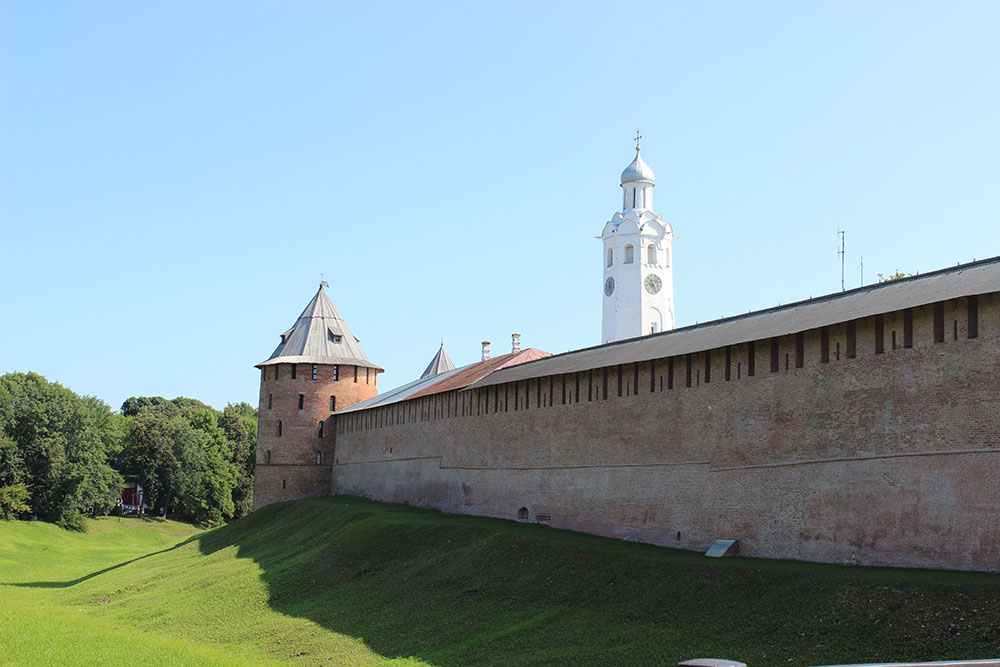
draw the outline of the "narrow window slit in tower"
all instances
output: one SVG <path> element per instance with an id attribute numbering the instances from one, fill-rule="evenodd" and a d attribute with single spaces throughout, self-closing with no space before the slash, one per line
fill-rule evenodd
<path id="1" fill-rule="evenodd" d="M 632 392 L 637 396 L 639 392 L 638 388 L 639 384 L 639 362 L 633 362 L 633 382 L 632 386 L 634 391 Z"/>
<path id="2" fill-rule="evenodd" d="M 302 410 L 304 406 L 304 394 L 299 393 L 298 398 L 298 409 Z"/>
<path id="3" fill-rule="evenodd" d="M 318 365 L 313 363 L 312 368 L 312 373 L 311 373 L 313 381 L 317 380 L 318 376 Z"/>
<path id="4" fill-rule="evenodd" d="M 295 364 L 291 364 L 291 379 L 296 379 L 297 371 L 297 365 Z"/>
<path id="5" fill-rule="evenodd" d="M 724 377 L 727 382 L 731 380 L 731 369 L 732 353 L 731 346 L 726 346 L 725 353 L 725 366 Z"/>
<path id="6" fill-rule="evenodd" d="M 272 409 L 272 394 L 268 394 L 268 398 L 267 405 L 268 409 Z"/>
<path id="7" fill-rule="evenodd" d="M 776 337 L 771 339 L 770 343 L 771 349 L 770 369 L 772 373 L 779 372 L 779 342 Z"/>
<path id="8" fill-rule="evenodd" d="M 607 400 L 608 394 L 608 367 L 603 367 L 602 388 L 602 400 Z"/>
<path id="9" fill-rule="evenodd" d="M 795 368 L 803 368 L 804 364 L 804 332 L 800 332 L 796 334 L 795 342 L 796 346 L 795 351 Z"/>
<path id="10" fill-rule="evenodd" d="M 958 335 L 957 320 L 953 320 L 953 340 L 957 340 L 958 339 Z"/>
<path id="11" fill-rule="evenodd" d="M 706 384 L 710 383 L 711 365 L 711 350 L 706 350 L 704 354 L 704 375 Z"/>
<path id="12" fill-rule="evenodd" d="M 672 390 L 674 383 L 674 357 L 668 358 L 667 381 L 667 386 L 668 390 Z"/>
<path id="13" fill-rule="evenodd" d="M 784 365 L 785 367 L 785 371 L 788 371 L 789 369 L 790 354 L 786 352 L 785 355 L 785 361 Z"/>
<path id="14" fill-rule="evenodd" d="M 882 354 L 884 351 L 884 320 L 883 315 L 875 315 L 875 322 L 874 332 L 875 338 L 875 354 Z"/>
<path id="15" fill-rule="evenodd" d="M 748 344 L 748 377 L 755 377 L 755 342 L 751 340 Z"/>
<path id="16" fill-rule="evenodd" d="M 329 409 L 331 412 L 336 410 L 336 397 L 332 395 L 329 398 Z"/>
<path id="17" fill-rule="evenodd" d="M 318 425 L 318 438 L 323 438 L 324 436 L 324 422 L 319 420 Z M 319 463 L 319 461 L 316 462 Z"/>
<path id="18" fill-rule="evenodd" d="M 692 363 L 691 354 L 687 354 L 685 357 L 686 372 L 685 387 L 692 387 Z"/>
<path id="19" fill-rule="evenodd" d="M 892 329 L 891 334 L 891 349 L 894 350 L 896 349 L 896 331 Z"/>
<path id="20" fill-rule="evenodd" d="M 623 394 L 623 371 L 622 364 L 618 364 L 617 369 L 617 394 L 620 398 Z"/>
<path id="21" fill-rule="evenodd" d="M 656 366 L 655 359 L 649 361 L 650 385 L 650 393 L 656 392 Z"/>
<path id="22" fill-rule="evenodd" d="M 830 359 L 829 346 L 829 327 L 822 327 L 820 331 L 820 359 L 821 363 L 829 363 Z"/>
<path id="23" fill-rule="evenodd" d="M 913 348 L 913 316 L 912 309 L 906 308 L 903 312 L 903 348 Z"/>

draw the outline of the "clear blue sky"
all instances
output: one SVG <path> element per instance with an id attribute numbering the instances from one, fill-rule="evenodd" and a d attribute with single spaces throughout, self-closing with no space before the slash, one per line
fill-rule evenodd
<path id="1" fill-rule="evenodd" d="M 923 272 L 1000 254 L 1000 3 L 994 1 L 589 3 L 485 2 L 4 2 L 0 6 L 0 371 L 31 370 L 118 407 L 129 395 L 191 396 L 221 408 L 228 402 L 257 402 L 259 374 L 252 366 L 267 357 L 326 276 L 331 297 L 373 362 L 387 369 L 379 386 L 393 387 L 419 375 L 442 339 L 457 364 L 476 361 L 483 338 L 505 352 L 511 331 L 522 332 L 524 344 L 557 353 L 600 342 L 602 272 L 599 232 L 621 202 L 617 176 L 634 155 L 631 137 L 641 129 L 644 158 L 656 171 L 655 207 L 674 227 L 675 302 L 679 326 L 840 290 L 837 227 L 847 230 L 847 286 L 858 286 L 861 255 L 867 283 L 879 272 Z"/>

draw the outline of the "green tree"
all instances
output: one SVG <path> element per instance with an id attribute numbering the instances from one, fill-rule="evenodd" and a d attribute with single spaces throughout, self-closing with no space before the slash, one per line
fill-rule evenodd
<path id="1" fill-rule="evenodd" d="M 200 471 L 200 487 L 196 496 L 190 499 L 192 506 L 185 508 L 188 514 L 198 521 L 205 523 L 218 523 L 232 518 L 234 513 L 232 491 L 237 479 L 236 468 L 232 461 L 232 448 L 218 422 L 217 412 L 207 407 L 195 408 L 184 417 L 200 435 L 203 454 L 203 465 Z"/>
<path id="2" fill-rule="evenodd" d="M 240 518 L 249 514 L 252 508 L 257 436 L 257 411 L 249 403 L 228 404 L 218 420 L 232 449 L 232 462 L 235 466 L 236 482 L 233 488 L 234 518 Z"/>
<path id="3" fill-rule="evenodd" d="M 175 406 L 159 405 L 144 405 L 132 417 L 129 432 L 126 438 L 122 459 L 123 468 L 139 476 L 140 484 L 144 487 L 146 501 L 151 507 L 160 509 L 165 513 L 171 507 L 177 505 L 197 505 L 192 500 L 197 497 L 201 471 L 204 465 L 201 437 L 186 419 L 179 415 Z"/>
<path id="4" fill-rule="evenodd" d="M 1 377 L 4 428 L 4 444 L 0 444 L 0 477 L 6 485 L 24 482 L 30 495 L 30 511 L 41 519 L 66 524 L 75 524 L 73 517 L 84 511 L 100 511 L 113 505 L 122 485 L 121 478 L 108 463 L 109 452 L 114 451 L 119 433 L 111 426 L 116 423 L 108 405 L 95 398 L 80 397 L 70 390 L 35 373 L 9 373 Z"/>
<path id="5" fill-rule="evenodd" d="M 9 485 L 0 486 L 0 518 L 7 520 L 18 517 L 17 515 L 30 511 L 30 507 L 29 502 L 30 494 L 25 483 L 17 483 Z"/>

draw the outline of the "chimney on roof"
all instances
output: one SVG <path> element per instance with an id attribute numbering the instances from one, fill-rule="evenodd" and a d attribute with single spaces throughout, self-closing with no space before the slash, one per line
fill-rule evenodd
<path id="1" fill-rule="evenodd" d="M 521 337 L 519 333 L 512 333 L 512 354 L 515 354 L 519 352 L 521 348 L 520 337 Z"/>
<path id="2" fill-rule="evenodd" d="M 482 341 L 482 361 L 486 361 L 490 359 L 490 341 Z"/>

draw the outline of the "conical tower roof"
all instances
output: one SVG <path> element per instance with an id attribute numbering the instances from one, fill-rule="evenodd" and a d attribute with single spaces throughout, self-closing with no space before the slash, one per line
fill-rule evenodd
<path id="1" fill-rule="evenodd" d="M 445 350 L 442 342 L 440 347 L 428 366 L 420 377 L 421 379 L 433 376 L 457 368 L 454 364 Z"/>
<path id="2" fill-rule="evenodd" d="M 369 361 L 359 345 L 359 341 L 352 333 L 325 293 L 324 283 L 303 311 L 292 328 L 281 334 L 281 342 L 268 359 L 256 365 L 260 367 L 282 363 L 300 363 L 353 365 L 383 370 Z"/>

